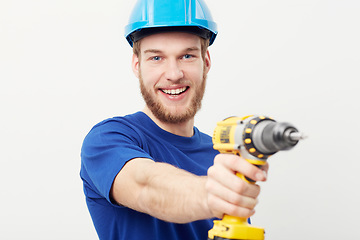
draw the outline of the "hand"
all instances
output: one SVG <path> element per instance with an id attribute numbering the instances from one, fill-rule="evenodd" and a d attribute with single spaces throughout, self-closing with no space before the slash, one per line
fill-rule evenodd
<path id="1" fill-rule="evenodd" d="M 222 218 L 224 214 L 240 217 L 247 218 L 251 216 L 255 213 L 254 209 L 258 202 L 257 198 L 260 192 L 260 186 L 256 184 L 252 184 L 245 181 L 236 176 L 237 171 L 243 175 L 256 181 L 266 181 L 268 168 L 268 164 L 267 163 L 260 169 L 249 163 L 243 158 L 233 154 L 218 154 L 214 160 L 214 165 L 208 169 L 208 177 L 206 185 L 206 189 L 208 194 L 208 207 L 215 217 Z"/>

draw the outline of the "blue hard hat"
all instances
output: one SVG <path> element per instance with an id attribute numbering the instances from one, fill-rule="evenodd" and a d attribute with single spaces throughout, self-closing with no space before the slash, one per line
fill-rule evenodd
<path id="1" fill-rule="evenodd" d="M 209 46 L 213 43 L 217 34 L 217 25 L 213 20 L 210 12 L 207 6 L 203 0 L 138 0 L 136 3 L 130 16 L 129 23 L 125 28 L 125 36 L 130 45 L 144 37 L 159 32 L 178 31 L 189 32 L 200 36 L 201 37 L 209 39 Z"/>

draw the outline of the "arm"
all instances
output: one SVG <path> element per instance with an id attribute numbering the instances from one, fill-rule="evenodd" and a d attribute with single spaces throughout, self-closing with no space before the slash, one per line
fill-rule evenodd
<path id="1" fill-rule="evenodd" d="M 197 176 L 168 164 L 164 163 L 156 163 L 149 159 L 134 159 L 126 164 L 116 177 L 111 190 L 111 196 L 113 200 L 120 204 L 138 211 L 146 213 L 162 220 L 179 223 L 184 223 L 207 218 L 217 217 L 221 218 L 223 214 L 227 214 L 235 216 L 248 217 L 254 213 L 253 209 L 257 202 L 257 197 L 260 191 L 259 186 L 247 183 L 236 177 L 235 172 L 240 172 L 249 177 L 258 181 L 265 180 L 263 171 L 246 162 L 245 160 L 237 156 L 228 154 L 219 154 L 215 159 L 214 165 L 208 170 L 208 176 Z"/>
<path id="2" fill-rule="evenodd" d="M 137 211 L 146 213 L 162 220 L 179 223 L 184 223 L 201 219 L 211 218 L 212 215 L 207 206 L 207 195 L 205 187 L 207 178 L 204 176 L 197 176 L 193 174 L 165 163 L 157 163 L 149 159 L 142 159 L 134 159 L 127 163 L 115 178 L 111 191 L 112 198 L 119 204 L 133 209 Z"/>

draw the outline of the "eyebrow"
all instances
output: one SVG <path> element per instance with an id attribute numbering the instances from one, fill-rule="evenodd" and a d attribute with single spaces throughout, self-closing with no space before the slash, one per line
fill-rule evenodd
<path id="1" fill-rule="evenodd" d="M 162 53 L 163 51 L 156 49 L 148 49 L 144 51 L 144 54 L 149 53 L 156 53 L 154 54 Z M 185 49 L 181 52 L 188 52 L 199 51 L 201 50 L 197 47 L 190 47 Z"/>
<path id="2" fill-rule="evenodd" d="M 185 52 L 198 51 L 199 51 L 201 50 L 197 47 L 192 47 L 185 49 L 184 53 Z"/>
<path id="3" fill-rule="evenodd" d="M 153 49 L 148 49 L 144 51 L 144 54 L 149 53 L 161 53 L 162 51 L 161 50 Z"/>

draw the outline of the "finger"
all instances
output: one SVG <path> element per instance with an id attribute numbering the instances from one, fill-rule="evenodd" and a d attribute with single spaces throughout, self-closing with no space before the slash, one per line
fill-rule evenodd
<path id="1" fill-rule="evenodd" d="M 218 196 L 224 196 L 224 198 L 231 202 L 236 202 L 236 200 L 229 200 L 236 198 L 235 194 L 253 198 L 253 199 L 257 198 L 260 192 L 260 186 L 255 184 L 251 184 L 243 180 L 237 176 L 233 172 L 221 165 L 209 168 L 208 173 L 208 180 L 207 185 L 208 191 L 211 191 Z M 232 196 L 229 196 L 231 192 Z"/>
<path id="2" fill-rule="evenodd" d="M 261 169 L 258 168 L 241 157 L 233 154 L 222 154 L 226 156 L 223 157 L 219 156 L 219 159 L 223 160 L 223 164 L 230 169 L 231 169 L 236 172 L 238 172 L 242 174 L 247 177 L 256 181 L 265 181 L 267 177 L 267 176 L 266 172 Z M 217 160 L 216 157 L 215 160 Z"/>
<path id="3" fill-rule="evenodd" d="M 235 205 L 221 199 L 214 195 L 209 195 L 208 199 L 208 203 L 214 215 L 219 218 L 222 218 L 224 214 L 230 215 L 233 216 L 247 218 L 251 216 L 256 212 L 253 208 L 247 208 L 240 206 Z"/>
<path id="4" fill-rule="evenodd" d="M 218 160 L 214 165 L 208 169 L 208 175 L 209 177 L 223 186 L 231 189 L 234 191 L 240 192 L 245 191 L 247 186 L 244 183 L 240 178 L 235 175 L 235 171 L 231 170 L 230 168 L 225 166 L 222 162 L 220 164 Z"/>
<path id="5" fill-rule="evenodd" d="M 251 186 L 247 189 L 255 193 L 243 192 L 239 193 L 239 192 L 234 191 L 230 188 L 227 188 L 227 186 L 224 186 L 217 182 L 211 179 L 208 179 L 206 186 L 207 191 L 211 194 L 228 202 L 232 204 L 246 208 L 252 209 L 256 206 L 258 202 L 257 197 L 258 196 L 260 191 L 258 186 Z M 249 184 L 244 182 L 245 186 Z"/>
<path id="6" fill-rule="evenodd" d="M 260 169 L 266 172 L 267 174 L 269 169 L 269 164 L 267 161 L 265 164 L 260 167 Z"/>

